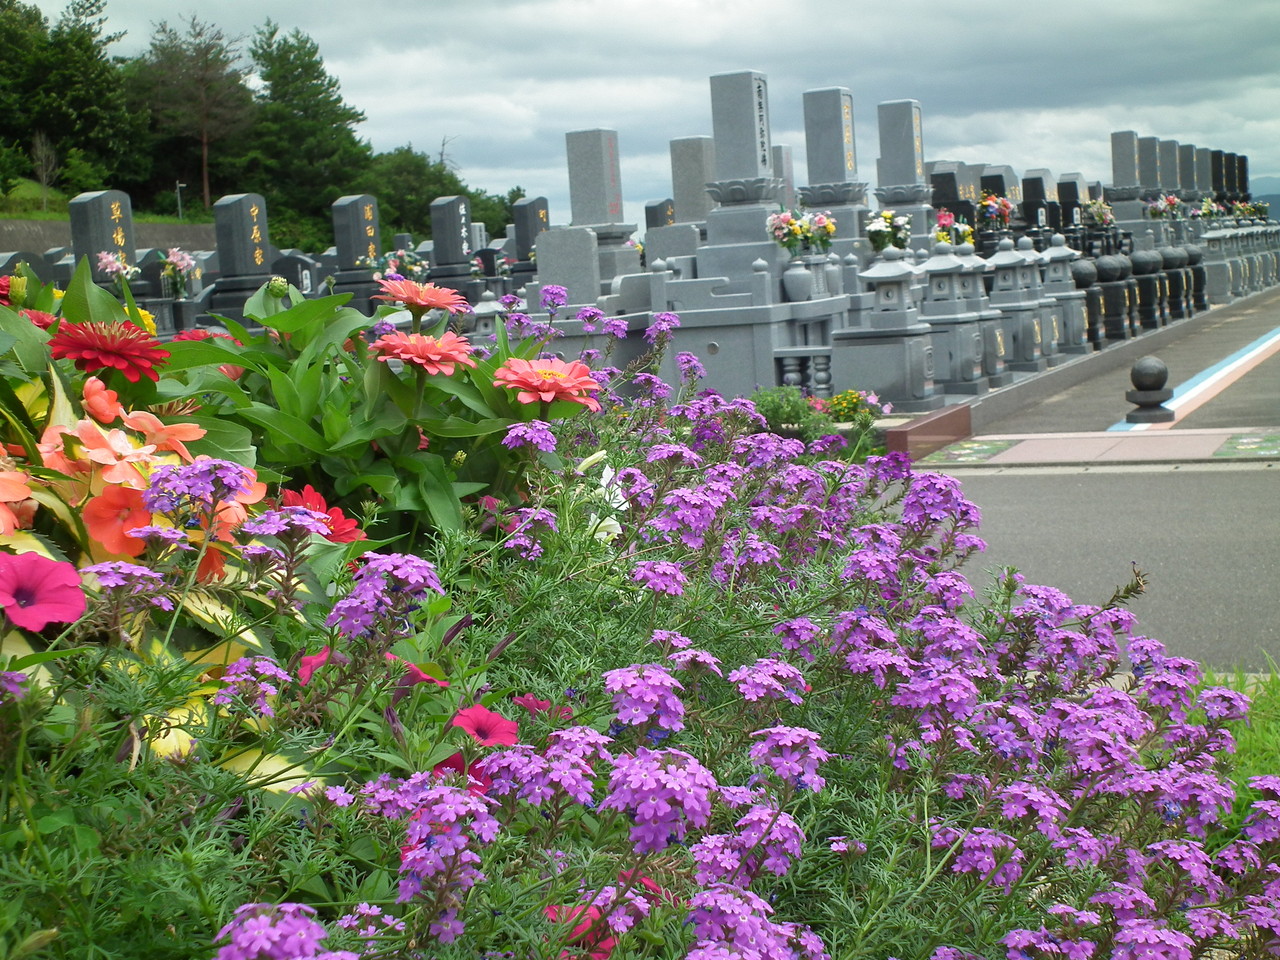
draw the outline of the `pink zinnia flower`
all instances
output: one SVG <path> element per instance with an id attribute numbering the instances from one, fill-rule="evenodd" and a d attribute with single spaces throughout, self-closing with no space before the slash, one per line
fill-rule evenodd
<path id="1" fill-rule="evenodd" d="M 495 371 L 493 385 L 518 390 L 517 399 L 520 403 L 551 402 L 561 399 L 581 404 L 594 412 L 600 409 L 598 401 L 589 395 L 600 389 L 600 384 L 590 376 L 590 368 L 578 361 L 566 362 L 557 358 L 549 358 L 530 361 L 514 356 Z"/>
<path id="2" fill-rule="evenodd" d="M 446 377 L 453 375 L 457 363 L 474 368 L 477 362 L 471 357 L 472 347 L 468 340 L 449 331 L 444 332 L 439 338 L 419 333 L 406 333 L 397 331 L 382 336 L 371 345 L 370 349 L 376 353 L 378 360 L 385 362 L 392 357 L 422 368 L 429 374 L 443 373 Z"/>
<path id="3" fill-rule="evenodd" d="M 21 628 L 38 631 L 53 622 L 68 623 L 76 621 L 85 611 L 86 601 L 78 572 L 72 563 L 55 561 L 34 553 L 20 555 L 0 554 L 0 604 L 11 622 Z"/>

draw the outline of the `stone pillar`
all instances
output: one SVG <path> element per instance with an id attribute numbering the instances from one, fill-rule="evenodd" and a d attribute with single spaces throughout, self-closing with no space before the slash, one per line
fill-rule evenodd
<path id="1" fill-rule="evenodd" d="M 929 201 L 932 193 L 931 185 L 925 180 L 921 104 L 915 100 L 886 101 L 878 105 L 880 156 L 877 161 L 878 183 L 875 194 L 882 207 L 894 209 L 897 214 L 911 217 L 912 235 L 910 245 L 912 249 L 932 243 L 935 220 Z"/>
<path id="2" fill-rule="evenodd" d="M 966 303 L 961 298 L 961 278 L 965 272 L 965 264 L 952 253 L 951 243 L 937 243 L 922 269 L 927 278 L 920 309 L 922 317 L 931 327 L 936 381 L 946 392 L 980 396 L 990 388 L 982 373 L 984 346 L 977 313 L 966 309 Z"/>
<path id="3" fill-rule="evenodd" d="M 601 280 L 608 281 L 621 274 L 635 274 L 641 272 L 639 252 L 627 242 L 636 231 L 636 225 L 623 223 L 623 214 L 617 134 L 614 130 L 594 129 L 567 133 L 566 138 L 572 222 L 574 226 L 591 228 L 594 232 L 599 245 L 598 255 Z"/>
<path id="4" fill-rule="evenodd" d="M 843 257 L 852 251 L 854 239 L 862 235 L 862 227 L 867 215 L 866 196 L 867 183 L 858 179 L 851 91 L 842 86 L 805 91 L 803 98 L 805 124 L 808 185 L 801 188 L 800 193 L 805 205 L 813 209 L 831 213 L 837 228 L 832 248 Z"/>
<path id="5" fill-rule="evenodd" d="M 704 223 L 715 205 L 707 191 L 707 185 L 715 179 L 715 155 L 713 138 L 706 136 L 698 136 L 670 140 L 670 147 L 673 193 L 677 223 Z"/>

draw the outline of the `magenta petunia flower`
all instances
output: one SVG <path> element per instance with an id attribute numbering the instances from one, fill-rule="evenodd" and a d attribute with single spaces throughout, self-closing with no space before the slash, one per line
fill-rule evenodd
<path id="1" fill-rule="evenodd" d="M 72 623 L 85 612 L 86 601 L 79 574 L 72 563 L 52 560 L 34 553 L 20 555 L 0 554 L 0 604 L 11 622 L 19 627 L 30 630 L 41 630 L 50 623 Z"/>

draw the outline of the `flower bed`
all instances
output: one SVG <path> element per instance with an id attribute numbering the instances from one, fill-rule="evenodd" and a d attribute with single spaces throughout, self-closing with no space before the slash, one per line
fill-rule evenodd
<path id="1" fill-rule="evenodd" d="M 1139 634 L 1124 604 L 1139 582 L 1092 606 L 1010 573 L 971 584 L 961 565 L 981 550 L 977 512 L 953 478 L 917 470 L 902 456 L 839 459 L 822 436 L 808 444 L 769 433 L 751 402 L 697 391 L 697 358 L 682 357 L 686 381 L 674 389 L 650 372 L 679 334 L 675 315 L 654 316 L 648 355 L 626 372 L 603 367 L 619 327 L 597 313 L 577 318 L 602 338 L 582 362 L 541 358 L 552 331 L 513 311 L 492 344 L 471 343 L 446 328 L 453 301 L 430 288 L 383 285 L 413 316 L 408 333 L 326 301 L 263 290 L 247 310 L 266 330 L 154 348 L 122 333 L 123 369 L 103 355 L 49 359 L 66 323 L 127 324 L 122 307 L 98 298 L 82 270 L 48 331 L 4 307 L 6 470 L 0 472 L 0 604 L 8 619 L 0 671 L 0 863 L 8 900 L 0 924 L 5 950 L 68 957 L 395 957 L 988 958 L 1264 956 L 1280 934 L 1280 777 L 1254 777 L 1258 798 L 1231 832 L 1216 827 L 1234 803 L 1224 764 L 1248 700 L 1229 688 L 1198 686 L 1198 668 Z M 30 283 L 20 309 L 57 310 L 53 292 Z"/>

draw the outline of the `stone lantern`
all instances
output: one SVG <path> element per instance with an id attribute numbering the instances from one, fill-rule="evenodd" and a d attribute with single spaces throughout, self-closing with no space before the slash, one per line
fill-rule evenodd
<path id="1" fill-rule="evenodd" d="M 913 301 L 913 287 L 917 271 L 905 261 L 903 251 L 890 246 L 872 266 L 858 274 L 858 279 L 869 287 L 870 301 L 862 315 L 863 325 L 832 331 L 832 387 L 837 392 L 847 389 L 870 390 L 902 412 L 928 412 L 943 406 L 944 397 L 934 384 L 935 368 L 930 324 L 921 321 L 920 312 Z"/>
<path id="2" fill-rule="evenodd" d="M 1014 241 L 1008 237 L 999 241 L 996 253 L 989 259 L 995 275 L 990 294 L 991 304 L 1001 312 L 1008 351 L 1007 365 L 1010 369 L 1031 372 L 1041 372 L 1049 367 L 1041 348 L 1042 339 L 1039 297 L 1022 285 L 1020 279 L 1027 267 L 1026 259 L 1014 249 Z"/>
<path id="3" fill-rule="evenodd" d="M 1062 233 L 1051 236 L 1049 249 L 1043 255 L 1046 263 L 1044 289 L 1045 296 L 1053 302 L 1062 321 L 1058 339 L 1059 349 L 1066 354 L 1082 354 L 1092 352 L 1092 347 L 1087 336 L 1087 295 L 1084 290 L 1078 289 L 1072 271 L 1072 265 L 1079 257 L 1079 252 L 1068 247 Z"/>
<path id="4" fill-rule="evenodd" d="M 983 339 L 983 373 L 992 389 L 1005 386 L 1012 382 L 1014 376 L 1006 367 L 1007 345 L 1000 311 L 993 309 L 987 295 L 985 277 L 992 269 L 989 261 L 976 255 L 973 243 L 964 243 L 955 248 L 955 255 L 964 268 L 958 279 L 960 296 L 967 310 L 977 314 L 979 329 Z"/>
<path id="5" fill-rule="evenodd" d="M 923 265 L 926 278 L 924 298 L 921 305 L 921 315 L 931 325 L 937 381 L 947 392 L 980 395 L 990 389 L 982 373 L 983 339 L 978 326 L 978 314 L 968 309 L 961 297 L 961 278 L 966 273 L 964 263 L 953 254 L 950 243 L 940 242 L 935 245 L 933 254 Z"/>

